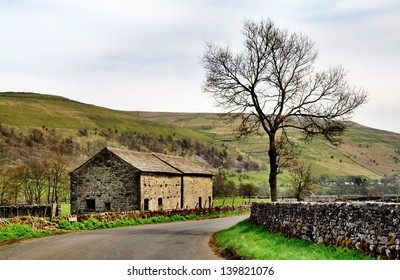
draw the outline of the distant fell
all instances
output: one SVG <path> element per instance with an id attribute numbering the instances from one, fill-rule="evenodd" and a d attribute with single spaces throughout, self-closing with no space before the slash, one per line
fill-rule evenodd
<path id="1" fill-rule="evenodd" d="M 240 140 L 236 139 L 234 135 L 235 124 L 227 124 L 215 113 L 191 113 L 129 112 L 110 109 L 82 103 L 62 97 L 53 95 L 32 93 L 3 92 L 0 96 L 0 125 L 5 125 L 15 130 L 26 131 L 34 128 L 43 129 L 56 129 L 62 132 L 64 136 L 71 138 L 74 143 L 80 147 L 79 152 L 84 151 L 86 146 L 108 144 L 113 141 L 119 145 L 129 145 L 141 148 L 133 143 L 120 141 L 123 137 L 122 133 L 129 133 L 137 135 L 145 135 L 152 138 L 140 140 L 148 142 L 146 149 L 151 149 L 157 144 L 157 151 L 164 151 L 169 153 L 190 151 L 190 155 L 208 164 L 204 153 L 214 152 L 226 166 L 246 166 L 242 158 L 253 158 L 259 163 L 267 166 L 268 159 L 267 152 L 268 147 L 266 138 L 253 136 Z M 400 134 L 366 127 L 352 122 L 343 135 L 342 145 L 332 146 L 320 137 L 309 143 L 303 143 L 300 132 L 292 131 L 289 135 L 303 147 L 302 160 L 311 161 L 315 175 L 320 177 L 365 176 L 372 179 L 376 179 L 400 173 Z M 175 140 L 180 145 L 179 151 L 174 148 L 159 146 Z M 2 145 L 4 152 L 14 141 L 4 138 Z M 129 138 L 131 142 L 140 138 Z M 95 151 L 87 148 L 89 154 Z M 202 152 L 195 151 L 202 148 Z M 218 164 L 213 165 L 216 169 Z"/>
<path id="2" fill-rule="evenodd" d="M 95 129 L 100 130 L 105 129 L 143 133 L 148 133 L 166 135 L 175 135 L 204 138 L 204 136 L 199 134 L 195 135 L 192 131 L 181 127 L 147 120 L 137 114 L 100 107 L 71 100 L 63 97 L 45 94 L 10 92 L 4 92 L 0 94 L 0 123 L 20 127 L 42 127 L 64 129 Z"/>
<path id="3" fill-rule="evenodd" d="M 382 130 L 370 128 L 353 122 L 349 122 L 349 126 L 342 136 L 342 145 L 334 146 L 330 144 L 325 140 L 317 137 L 311 142 L 305 143 L 302 139 L 302 134 L 291 130 L 290 135 L 303 149 L 301 159 L 312 162 L 314 173 L 318 176 L 322 176 L 326 175 L 330 177 L 351 176 L 365 176 L 372 179 L 376 179 L 400 173 L 400 134 Z M 206 113 L 192 114 L 194 113 L 173 113 L 151 112 L 141 112 L 139 115 L 148 120 L 170 123 L 193 130 L 208 136 L 216 141 L 221 141 L 226 142 L 237 147 L 248 154 L 261 160 L 267 163 L 268 159 L 267 151 L 268 149 L 267 139 L 259 136 L 253 136 L 245 138 L 239 141 L 234 136 L 234 130 L 238 124 L 232 123 L 227 123 L 216 114 Z"/>

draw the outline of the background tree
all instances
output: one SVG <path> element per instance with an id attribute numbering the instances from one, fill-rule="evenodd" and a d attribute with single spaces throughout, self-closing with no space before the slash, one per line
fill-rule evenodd
<path id="1" fill-rule="evenodd" d="M 44 175 L 47 182 L 47 204 L 54 203 L 59 203 L 59 199 L 64 187 L 68 184 L 67 174 L 66 170 L 67 170 L 68 157 L 59 153 L 53 153 L 49 155 L 48 159 L 43 161 L 43 164 L 45 168 L 45 172 Z"/>
<path id="2" fill-rule="evenodd" d="M 367 94 L 364 90 L 349 86 L 346 80 L 346 73 L 342 67 L 338 66 L 319 72 L 315 71 L 314 66 L 318 53 L 312 41 L 302 34 L 290 33 L 286 30 L 280 29 L 270 20 L 258 22 L 245 21 L 243 30 L 244 48 L 242 52 L 235 54 L 227 47 L 221 47 L 211 43 L 207 44 L 202 60 L 206 73 L 203 90 L 213 96 L 219 105 L 227 114 L 232 121 L 239 120 L 240 124 L 237 130 L 239 137 L 254 133 L 267 134 L 269 146 L 268 150 L 270 171 L 269 180 L 272 201 L 277 201 L 277 176 L 280 168 L 285 166 L 289 158 L 293 158 L 295 154 L 288 152 L 291 144 L 287 134 L 288 129 L 297 129 L 303 132 L 305 140 L 309 140 L 316 135 L 324 135 L 331 143 L 336 143 L 346 126 L 345 120 L 349 119 L 355 109 L 366 102 Z"/>
<path id="3" fill-rule="evenodd" d="M 212 189 L 213 193 L 213 197 L 218 197 L 222 198 L 233 197 L 236 195 L 236 186 L 234 182 L 232 181 L 228 181 L 221 176 L 222 175 L 218 175 L 214 177 L 213 182 Z"/>
<path id="4" fill-rule="evenodd" d="M 34 188 L 32 180 L 29 166 L 26 164 L 21 164 L 23 165 L 18 165 L 13 168 L 12 171 L 12 179 L 19 185 L 18 189 L 20 189 L 22 194 L 23 194 L 25 201 L 28 205 L 32 205 L 34 201 Z"/>
<path id="5" fill-rule="evenodd" d="M 311 163 L 302 163 L 295 160 L 289 169 L 291 172 L 291 186 L 290 190 L 294 195 L 298 201 L 303 201 L 306 195 L 313 194 L 316 189 L 317 185 L 317 181 L 315 179 L 312 175 L 311 168 Z"/>
<path id="6" fill-rule="evenodd" d="M 10 175 L 15 184 L 19 184 L 18 185 L 17 189 L 21 189 L 21 192 L 25 198 L 25 202 L 29 205 L 38 204 L 38 205 L 42 203 L 42 198 L 46 191 L 46 187 L 45 166 L 42 161 L 37 160 L 33 160 L 22 164 L 14 166 L 10 172 Z"/>
<path id="7" fill-rule="evenodd" d="M 8 169 L 4 165 L 0 165 L 0 205 L 7 205 L 10 203 L 11 193 L 11 187 L 10 180 L 8 174 Z"/>
<path id="8" fill-rule="evenodd" d="M 256 186 L 254 184 L 250 183 L 241 183 L 239 186 L 239 193 L 242 197 L 246 197 L 248 198 L 256 196 L 258 191 Z"/>
<path id="9" fill-rule="evenodd" d="M 42 202 L 42 198 L 46 191 L 46 178 L 45 176 L 46 168 L 42 161 L 35 161 L 27 163 L 31 181 L 31 186 L 33 190 L 34 199 L 34 203 L 40 205 Z"/>

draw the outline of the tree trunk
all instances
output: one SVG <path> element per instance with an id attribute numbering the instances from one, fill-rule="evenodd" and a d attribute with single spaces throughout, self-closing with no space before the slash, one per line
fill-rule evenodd
<path id="1" fill-rule="evenodd" d="M 278 171 L 277 154 L 277 150 L 275 140 L 275 134 L 271 134 L 273 135 L 270 135 L 270 144 L 268 153 L 269 157 L 270 165 L 269 184 L 270 184 L 271 200 L 273 202 L 277 201 L 277 177 Z"/>

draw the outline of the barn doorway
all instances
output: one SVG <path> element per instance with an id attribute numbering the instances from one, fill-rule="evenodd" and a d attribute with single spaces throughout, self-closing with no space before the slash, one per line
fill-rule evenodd
<path id="1" fill-rule="evenodd" d="M 111 211 L 111 203 L 110 202 L 106 202 L 105 205 L 106 212 L 107 211 Z"/>
<path id="2" fill-rule="evenodd" d="M 148 211 L 149 209 L 149 199 L 144 199 L 144 211 Z"/>

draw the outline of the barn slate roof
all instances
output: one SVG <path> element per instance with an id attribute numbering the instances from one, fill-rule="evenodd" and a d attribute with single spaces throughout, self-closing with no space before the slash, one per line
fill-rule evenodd
<path id="1" fill-rule="evenodd" d="M 181 172 L 185 174 L 198 175 L 211 175 L 211 173 L 201 167 L 193 162 L 186 159 L 182 157 L 166 155 L 164 154 L 154 154 L 154 156 L 155 156 L 164 162 L 170 165 Z"/>
<path id="2" fill-rule="evenodd" d="M 117 156 L 137 169 L 143 172 L 167 173 L 174 174 L 183 174 L 171 166 L 162 161 L 150 153 L 137 152 L 128 150 L 113 148 L 107 147 L 107 149 Z"/>
<path id="3" fill-rule="evenodd" d="M 138 169 L 143 172 L 165 173 L 174 174 L 199 175 L 203 175 L 212 176 L 212 174 L 206 170 L 205 170 L 196 164 L 182 157 L 172 156 L 162 154 L 150 153 L 137 152 L 129 150 L 106 147 L 109 151 L 116 155 L 134 167 Z"/>

